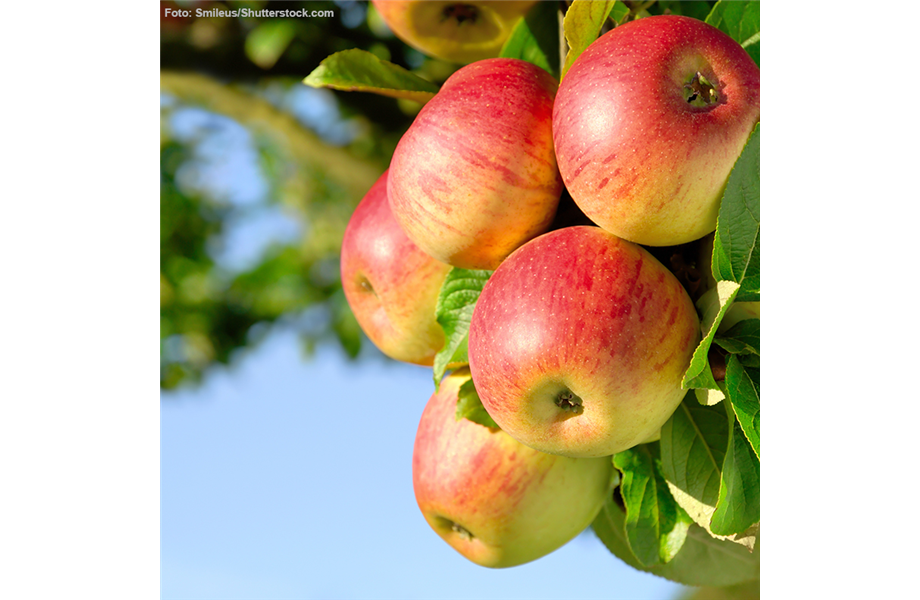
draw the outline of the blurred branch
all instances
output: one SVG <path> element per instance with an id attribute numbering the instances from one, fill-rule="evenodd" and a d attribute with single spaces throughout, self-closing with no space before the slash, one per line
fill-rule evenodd
<path id="1" fill-rule="evenodd" d="M 160 75 L 161 91 L 167 92 L 187 102 L 229 117 L 250 129 L 286 139 L 290 146 L 292 155 L 300 159 L 322 164 L 330 176 L 362 197 L 383 171 L 378 165 L 355 157 L 343 149 L 331 147 L 303 127 L 294 117 L 279 110 L 263 99 L 235 88 L 230 87 L 204 75 L 163 71 Z"/>
<path id="2" fill-rule="evenodd" d="M 336 258 L 339 254 L 344 230 L 355 207 L 386 167 L 376 162 L 354 156 L 346 149 L 329 145 L 291 116 L 245 89 L 200 74 L 161 72 L 161 92 L 173 96 L 180 105 L 193 106 L 231 119 L 249 131 L 255 145 L 273 157 L 264 167 L 271 186 L 270 201 L 279 202 L 302 215 L 306 232 L 295 246 L 275 247 L 255 266 L 230 278 L 215 263 L 208 249 L 208 241 L 222 236 L 229 209 L 184 192 L 175 182 L 176 170 L 189 158 L 188 148 L 172 139 L 168 123 L 161 123 L 161 384 L 165 389 L 201 380 L 201 375 L 217 363 L 229 364 L 236 351 L 253 345 L 270 324 L 280 321 L 296 327 L 307 348 L 330 333 L 336 336 L 350 356 L 356 355 L 360 345 L 359 331 L 341 295 Z M 309 306 L 321 309 L 304 323 L 300 316 Z"/>

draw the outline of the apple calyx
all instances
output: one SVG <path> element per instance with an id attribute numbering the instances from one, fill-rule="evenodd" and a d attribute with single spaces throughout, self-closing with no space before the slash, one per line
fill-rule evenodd
<path id="1" fill-rule="evenodd" d="M 463 539 L 468 541 L 473 539 L 473 534 L 457 523 L 453 523 L 451 526 L 452 531 L 456 533 Z"/>
<path id="2" fill-rule="evenodd" d="M 452 19 L 457 21 L 458 25 L 462 25 L 464 22 L 469 21 L 474 24 L 479 20 L 480 13 L 479 9 L 473 5 L 461 3 L 447 5 L 442 12 L 441 22 L 444 22 Z"/>
<path id="3" fill-rule="evenodd" d="M 456 534 L 462 539 L 468 541 L 472 540 L 475 536 L 467 529 L 458 523 L 445 517 L 439 516 L 436 518 L 445 529 L 449 529 Z"/>
<path id="4" fill-rule="evenodd" d="M 366 292 L 372 293 L 376 298 L 377 294 L 369 280 L 365 277 L 361 276 L 358 283 L 361 289 Z"/>
<path id="5" fill-rule="evenodd" d="M 691 106 L 704 108 L 713 106 L 719 103 L 720 97 L 717 89 L 701 72 L 696 72 L 683 87 L 684 98 Z"/>
<path id="6" fill-rule="evenodd" d="M 570 390 L 566 389 L 556 395 L 554 402 L 556 406 L 560 408 L 564 411 L 570 412 L 574 415 L 578 415 L 582 413 L 584 409 L 582 399 Z"/>

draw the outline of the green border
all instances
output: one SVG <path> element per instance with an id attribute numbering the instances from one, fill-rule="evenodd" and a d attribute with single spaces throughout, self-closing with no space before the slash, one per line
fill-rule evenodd
<path id="1" fill-rule="evenodd" d="M 910 87 L 915 75 L 918 2 L 893 5 L 763 2 L 761 27 L 770 33 L 770 97 L 772 113 L 770 180 L 770 396 L 774 401 L 770 414 L 769 595 L 775 600 L 830 598 L 906 598 L 915 595 L 915 493 L 911 485 L 917 470 L 916 300 L 918 204 L 917 164 L 915 92 Z"/>

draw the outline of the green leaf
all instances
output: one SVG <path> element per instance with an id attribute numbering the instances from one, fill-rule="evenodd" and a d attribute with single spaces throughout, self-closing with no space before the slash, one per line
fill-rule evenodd
<path id="1" fill-rule="evenodd" d="M 740 287 L 737 283 L 730 281 L 718 281 L 716 287 L 706 292 L 697 302 L 702 311 L 701 327 L 703 331 L 707 332 L 692 356 L 690 365 L 684 375 L 682 385 L 685 389 L 698 388 L 721 391 L 712 374 L 708 359 L 708 354 L 719 324 L 738 293 Z"/>
<path id="2" fill-rule="evenodd" d="M 350 49 L 333 54 L 322 61 L 318 67 L 302 81 L 307 85 L 317 88 L 326 87 L 339 90 L 368 92 L 399 99 L 407 99 L 422 103 L 431 99 L 439 90 L 438 86 L 393 63 L 382 60 L 370 52 L 358 49 Z"/>
<path id="3" fill-rule="evenodd" d="M 445 333 L 446 340 L 444 346 L 435 357 L 433 367 L 434 382 L 437 389 L 449 364 L 468 364 L 467 348 L 469 328 L 473 310 L 484 285 L 493 271 L 452 268 L 448 273 L 441 288 L 436 308 L 436 318 Z"/>
<path id="4" fill-rule="evenodd" d="M 622 22 L 629 14 L 629 9 L 623 2 L 617 1 L 574 0 L 568 8 L 563 22 L 564 34 L 569 48 L 564 63 L 562 73 L 563 77 L 574 62 L 598 37 L 608 17 L 618 24 Z"/>
<path id="5" fill-rule="evenodd" d="M 751 135 L 742 153 L 734 165 L 721 202 L 713 249 L 712 272 L 715 279 L 737 282 L 741 286 L 736 301 L 759 301 L 760 285 L 759 240 L 760 216 L 759 206 L 760 183 L 759 123 Z"/>
<path id="6" fill-rule="evenodd" d="M 759 483 L 760 461 L 754 453 L 735 417 L 731 403 L 724 403 L 730 428 L 729 443 L 722 469 L 721 483 L 718 500 L 711 521 L 711 532 L 720 535 L 730 535 L 742 532 L 760 520 L 760 487 Z"/>
<path id="7" fill-rule="evenodd" d="M 459 387 L 456 415 L 457 420 L 464 418 L 492 429 L 501 429 L 486 411 L 476 390 L 473 380 L 470 379 Z"/>
<path id="8" fill-rule="evenodd" d="M 724 410 L 718 407 L 701 406 L 688 395 L 661 429 L 660 448 L 662 472 L 665 479 L 691 498 L 704 505 L 714 507 L 718 499 L 721 475 L 721 468 L 728 445 L 729 431 L 726 423 Z M 682 504 L 695 521 L 700 522 L 695 509 Z"/>
<path id="9" fill-rule="evenodd" d="M 748 0 L 742 1 L 734 0 L 730 1 L 720 0 L 713 7 L 705 22 L 718 28 L 730 36 L 744 47 L 758 42 L 760 31 L 759 27 L 760 7 L 760 2 L 756 0 Z"/>
<path id="10" fill-rule="evenodd" d="M 678 552 L 685 541 L 688 528 L 692 522 L 690 518 L 673 499 L 652 453 L 657 444 L 646 444 L 615 454 L 613 458 L 614 465 L 622 474 L 620 492 L 626 507 L 626 534 L 630 548 L 644 567 L 669 562 Z"/>
<path id="11" fill-rule="evenodd" d="M 616 25 L 620 25 L 624 23 L 630 15 L 630 9 L 624 2 L 615 2 L 609 14 L 609 16 Z"/>
<path id="12" fill-rule="evenodd" d="M 711 7 L 708 1 L 702 0 L 659 0 L 649 9 L 655 11 L 655 14 L 665 14 L 664 11 L 670 14 L 686 16 L 704 21 L 711 11 Z"/>
<path id="13" fill-rule="evenodd" d="M 701 406 L 688 396 L 661 430 L 660 448 L 661 456 L 661 472 L 674 499 L 695 523 L 714 537 L 737 544 L 752 550 L 756 544 L 758 529 L 730 535 L 719 535 L 711 530 L 711 521 L 717 505 L 722 484 L 724 463 L 731 436 L 724 408 Z"/>
<path id="14" fill-rule="evenodd" d="M 741 45 L 765 75 L 769 75 L 767 56 L 769 53 L 767 46 L 767 32 L 763 31 L 741 44 Z"/>
<path id="15" fill-rule="evenodd" d="M 524 60 L 542 68 L 558 80 L 560 73 L 558 6 L 556 2 L 538 2 L 527 14 L 524 18 L 520 19 L 502 48 L 500 56 L 507 58 L 516 58 Z"/>
<path id="16" fill-rule="evenodd" d="M 703 404 L 715 404 L 725 397 L 713 376 L 708 361 L 708 354 L 719 325 L 733 302 L 759 302 L 760 283 L 759 246 L 759 123 L 755 128 L 733 168 L 721 203 L 718 223 L 713 242 L 712 272 L 718 286 L 703 295 L 697 303 L 703 312 L 702 327 L 707 333 L 696 350 L 682 382 L 683 387 L 698 389 L 697 396 Z M 718 345 L 723 347 L 730 346 L 738 351 L 736 342 L 729 341 Z"/>
<path id="17" fill-rule="evenodd" d="M 738 423 L 756 455 L 758 460 L 760 459 L 759 445 L 760 437 L 759 381 L 759 368 L 745 366 L 737 355 L 728 355 L 726 377 L 724 386 L 726 394 L 734 410 Z"/>
<path id="18" fill-rule="evenodd" d="M 760 324 L 760 319 L 746 319 L 737 323 L 724 333 L 716 336 L 714 342 L 729 352 L 736 354 L 760 354 L 759 346 L 760 334 L 759 328 Z"/>
<path id="19" fill-rule="evenodd" d="M 755 545 L 752 552 L 738 544 L 714 538 L 699 526 L 693 525 L 688 529 L 686 539 L 680 551 L 670 562 L 649 567 L 642 565 L 630 550 L 625 528 L 626 515 L 611 496 L 605 504 L 592 525 L 592 529 L 612 554 L 636 569 L 654 574 L 685 585 L 700 586 L 729 586 L 760 579 L 760 544 Z"/>

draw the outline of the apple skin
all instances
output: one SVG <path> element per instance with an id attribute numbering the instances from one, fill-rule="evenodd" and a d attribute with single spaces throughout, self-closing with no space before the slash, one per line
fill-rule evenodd
<path id="1" fill-rule="evenodd" d="M 392 212 L 410 239 L 433 258 L 460 268 L 494 270 L 506 256 L 526 241 L 546 231 L 552 223 L 563 187 L 554 154 L 551 126 L 555 79 L 539 67 L 518 59 L 490 59 L 473 63 L 455 72 L 424 107 L 398 143 L 391 161 L 388 192 Z"/>
<path id="2" fill-rule="evenodd" d="M 421 416 L 413 452 L 413 485 L 419 508 L 432 529 L 458 552 L 476 564 L 494 568 L 510 567 L 535 560 L 561 547 L 589 526 L 611 492 L 612 462 L 609 458 L 575 459 L 538 452 L 520 444 L 503 432 L 455 416 L 459 387 L 470 378 L 469 369 L 461 369 L 442 380 L 439 391 L 432 395 Z"/>
<path id="3" fill-rule="evenodd" d="M 386 196 L 388 170 L 378 179 L 358 205 L 347 225 L 341 249 L 341 280 L 346 299 L 362 329 L 376 346 L 386 355 L 400 361 L 431 367 L 435 355 L 445 342 L 443 331 L 434 316 L 439 292 L 450 266 L 435 260 L 424 253 L 408 239 L 392 216 Z"/>
<path id="4" fill-rule="evenodd" d="M 695 19 L 679 16 L 653 16 L 626 23 L 599 38 L 574 62 L 561 83 L 555 103 L 553 125 L 558 164 L 567 188 L 580 208 L 599 226 L 625 239 L 649 246 L 672 246 L 696 240 L 715 230 L 720 201 L 731 170 L 760 116 L 759 68 L 740 45 L 718 29 Z M 719 100 L 708 106 L 693 106 L 684 99 L 684 85 L 698 72 L 716 87 Z"/>
<path id="5" fill-rule="evenodd" d="M 499 426 L 518 441 L 537 450 L 573 457 L 607 456 L 652 439 L 687 394 L 680 383 L 700 338 L 699 320 L 691 300 L 676 278 L 645 249 L 596 227 L 577 226 L 558 230 L 540 236 L 515 251 L 495 272 L 485 285 L 471 317 L 468 348 L 470 369 L 483 406 Z"/>
<path id="6" fill-rule="evenodd" d="M 476 1 L 460 2 L 420 0 L 373 0 L 373 4 L 383 20 L 398 38 L 424 54 L 451 62 L 465 64 L 488 58 L 497 57 L 516 23 L 537 2 L 533 1 Z"/>

